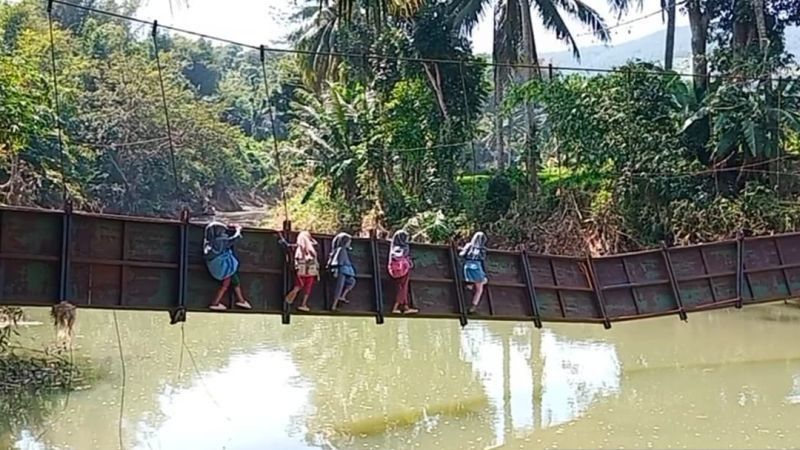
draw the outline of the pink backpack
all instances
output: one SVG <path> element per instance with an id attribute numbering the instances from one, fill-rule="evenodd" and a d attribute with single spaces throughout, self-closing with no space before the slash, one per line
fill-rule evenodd
<path id="1" fill-rule="evenodd" d="M 406 257 L 394 258 L 389 258 L 388 268 L 388 272 L 391 277 L 397 279 L 401 278 L 405 276 L 410 272 L 411 266 L 411 262 L 409 257 L 405 256 Z"/>

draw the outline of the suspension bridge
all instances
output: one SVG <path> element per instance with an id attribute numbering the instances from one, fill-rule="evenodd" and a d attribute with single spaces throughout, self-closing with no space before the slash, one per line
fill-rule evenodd
<path id="1" fill-rule="evenodd" d="M 416 317 L 458 319 L 463 326 L 471 319 L 530 321 L 540 328 L 544 322 L 578 322 L 603 324 L 608 329 L 613 322 L 670 315 L 686 320 L 689 312 L 785 300 L 800 293 L 800 233 L 736 239 L 686 247 L 663 248 L 603 257 L 570 257 L 495 250 L 489 252 L 486 268 L 490 280 L 477 313 L 468 315 L 465 287 L 455 246 L 412 244 L 412 254 L 415 264 L 410 283 L 411 302 L 421 311 Z M 170 311 L 172 323 L 185 321 L 187 311 L 205 311 L 218 285 L 208 274 L 202 257 L 202 224 L 191 220 L 186 211 L 176 220 L 72 212 L 64 181 L 64 211 L 0 206 L 0 305 L 44 306 L 67 301 L 83 308 L 99 308 Z M 248 313 L 281 315 L 283 323 L 289 323 L 293 310 L 282 299 L 291 287 L 294 269 L 278 237 L 293 239 L 277 143 L 273 141 L 286 222 L 283 231 L 249 228 L 237 246 L 243 290 L 254 306 Z M 374 237 L 354 239 L 352 258 L 359 276 L 349 304 L 333 313 L 332 282 L 325 273 L 309 301 L 310 311 L 301 314 L 373 317 L 380 324 L 390 313 L 395 287 L 386 270 L 388 243 Z M 153 23 L 152 35 L 176 194 L 181 195 L 167 99 L 164 92 L 157 34 L 160 25 Z M 139 20 L 56 0 L 48 1 L 55 115 L 60 118 L 56 54 L 52 31 L 52 4 L 82 8 L 127 20 Z M 64 142 L 61 136 L 60 120 L 56 120 L 62 181 L 66 179 Z M 331 247 L 331 236 L 315 235 L 321 247 L 320 260 L 326 260 Z M 266 92 L 270 92 L 266 75 L 264 46 L 259 47 Z M 161 26 L 166 29 L 200 35 L 175 28 Z"/>
<path id="2" fill-rule="evenodd" d="M 467 315 L 467 292 L 455 246 L 412 244 L 411 253 L 415 263 L 410 282 L 411 300 L 421 313 L 410 317 L 455 319 L 465 326 L 470 319 L 529 321 L 540 327 L 546 322 L 577 322 L 602 324 L 609 329 L 613 322 L 673 315 L 685 320 L 690 312 L 778 301 L 796 296 L 800 290 L 800 233 L 736 239 L 692 246 L 666 248 L 600 257 L 570 257 L 497 250 L 489 251 L 486 266 L 489 282 L 477 313 Z M 45 306 L 64 301 L 86 308 L 170 311 L 173 323 L 185 320 L 186 312 L 204 312 L 219 284 L 208 275 L 202 256 L 202 224 L 193 222 L 185 212 L 179 220 L 158 219 L 0 206 L 0 305 Z M 293 268 L 279 237 L 295 238 L 288 221 L 282 230 L 247 228 L 237 245 L 242 285 L 254 308 L 246 313 L 281 315 L 284 323 L 289 323 L 293 310 L 282 299 L 292 286 Z M 349 297 L 351 302 L 331 312 L 333 283 L 324 272 L 309 301 L 310 315 L 373 317 L 382 324 L 394 300 L 394 283 L 386 271 L 388 242 L 374 238 L 354 238 L 352 258 L 358 273 L 358 284 Z M 321 247 L 320 260 L 327 260 L 332 236 L 314 235 Z"/>

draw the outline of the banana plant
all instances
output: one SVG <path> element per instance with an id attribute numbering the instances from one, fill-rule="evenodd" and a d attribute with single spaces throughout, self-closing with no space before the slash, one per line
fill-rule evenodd
<path id="1" fill-rule="evenodd" d="M 800 105 L 800 85 L 792 78 L 775 82 L 762 80 L 735 82 L 723 82 L 716 90 L 706 97 L 700 107 L 685 121 L 682 132 L 688 134 L 696 123 L 707 118 L 710 119 L 712 139 L 710 144 L 711 161 L 715 166 L 728 165 L 732 163 L 744 164 L 776 158 L 788 132 L 800 132 L 800 115 L 797 110 Z"/>

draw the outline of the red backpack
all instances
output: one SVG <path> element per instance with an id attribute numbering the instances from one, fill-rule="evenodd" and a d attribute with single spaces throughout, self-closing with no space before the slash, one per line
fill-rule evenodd
<path id="1" fill-rule="evenodd" d="M 398 258 L 394 258 L 390 257 L 388 265 L 388 272 L 391 277 L 397 279 L 401 278 L 405 276 L 410 272 L 412 264 L 410 258 L 407 256 Z"/>

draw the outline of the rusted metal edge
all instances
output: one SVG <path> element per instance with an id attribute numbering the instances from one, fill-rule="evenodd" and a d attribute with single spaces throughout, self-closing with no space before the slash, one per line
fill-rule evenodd
<path id="1" fill-rule="evenodd" d="M 459 268 L 457 262 L 457 253 L 454 241 L 450 246 L 449 249 L 450 262 L 454 280 L 454 286 L 458 305 L 460 325 L 463 327 L 467 325 L 468 321 L 463 290 L 464 289 L 460 274 Z"/>
<path id="2" fill-rule="evenodd" d="M 628 284 L 631 285 L 630 292 L 636 314 L 640 315 L 641 313 L 639 305 L 639 297 L 637 288 L 634 286 L 632 286 L 632 278 L 629 266 L 628 266 L 626 258 L 620 258 L 626 278 Z"/>
<path id="3" fill-rule="evenodd" d="M 3 263 L 3 259 L 4 258 L 0 257 L 0 302 L 2 302 L 5 289 L 1 288 L 5 285 L 5 267 Z M 4 222 L 5 216 L 4 211 L 0 210 L 0 256 L 3 252 Z"/>
<path id="4" fill-rule="evenodd" d="M 737 235 L 736 243 L 737 247 L 736 279 L 736 295 L 737 301 L 735 305 L 737 309 L 741 309 L 743 303 L 742 294 L 742 286 L 744 274 L 743 275 L 744 267 L 744 240 L 741 231 Z"/>
<path id="5" fill-rule="evenodd" d="M 186 321 L 186 311 L 185 304 L 187 287 L 188 267 L 188 236 L 189 212 L 188 208 L 184 208 L 181 212 L 180 217 L 179 235 L 180 243 L 178 253 L 178 288 L 177 304 L 175 308 L 170 310 L 170 324 L 176 324 Z M 123 241 L 123 246 L 127 245 Z M 124 229 L 127 226 L 123 225 Z M 120 272 L 122 273 L 124 267 Z"/>
<path id="6" fill-rule="evenodd" d="M 521 253 L 522 271 L 523 269 L 526 289 L 531 308 L 534 324 L 536 328 L 542 328 L 542 322 L 540 316 L 533 278 L 531 274 L 527 251 L 524 248 Z"/>
<path id="7" fill-rule="evenodd" d="M 83 217 L 102 219 L 118 220 L 143 223 L 164 224 L 173 224 L 178 225 L 180 221 L 165 218 L 147 217 L 119 214 L 98 213 L 74 211 L 72 215 Z M 56 209 L 47 209 L 41 208 L 0 205 L 0 210 L 12 212 L 55 214 L 62 214 L 63 211 Z M 736 243 L 738 240 L 725 240 L 713 242 L 688 245 L 673 248 L 681 250 L 712 246 L 717 246 Z M 800 231 L 790 233 L 778 233 L 770 235 L 746 237 L 751 241 L 775 238 L 800 237 Z M 580 261 L 584 259 L 579 257 L 551 254 L 529 253 L 529 257 L 540 257 Z M 647 249 L 639 251 L 622 253 L 597 258 L 634 256 L 658 252 L 658 249 Z M 278 234 L 279 231 L 263 228 L 246 227 L 243 229 L 249 233 L 259 233 Z M 423 247 L 444 249 L 448 246 L 435 244 L 415 243 L 412 245 Z M 517 254 L 518 252 L 506 250 L 490 250 L 489 254 L 495 253 L 500 254 Z M 331 235 L 316 233 L 313 236 L 322 238 L 327 237 L 331 239 Z M 198 221 L 189 224 L 200 226 L 206 223 Z M 353 241 L 368 240 L 367 238 L 357 238 Z"/>
<path id="8" fill-rule="evenodd" d="M 683 321 L 687 321 L 687 315 L 683 303 L 679 285 L 675 275 L 669 250 L 665 242 L 662 242 L 661 247 L 661 251 L 669 279 L 671 288 L 678 310 L 679 317 Z"/>
<path id="9" fill-rule="evenodd" d="M 590 283 L 594 289 L 596 300 L 603 319 L 603 325 L 605 329 L 610 329 L 612 326 L 606 311 L 603 291 L 600 287 L 594 268 L 593 260 L 591 255 L 587 252 L 585 261 Z"/>
<path id="10" fill-rule="evenodd" d="M 283 300 L 290 289 L 292 264 L 291 252 L 289 248 L 287 248 L 284 255 L 281 271 L 282 290 L 280 299 L 282 307 L 281 321 L 285 326 L 291 323 L 291 306 L 287 302 Z M 282 236 L 287 242 L 291 242 L 291 233 L 292 225 L 290 220 L 284 220 L 283 225 Z"/>
<path id="11" fill-rule="evenodd" d="M 323 286 L 323 302 L 324 310 L 328 311 L 332 307 L 331 288 L 329 281 L 329 275 L 324 265 L 329 257 L 329 241 L 325 239 L 320 240 L 322 253 L 321 255 L 320 273 L 322 273 L 321 277 L 321 283 Z M 324 267 L 325 272 L 322 271 Z"/>
<path id="12" fill-rule="evenodd" d="M 372 229 L 369 243 L 370 247 L 372 271 L 373 290 L 374 292 L 373 298 L 375 307 L 375 313 L 376 323 L 380 325 L 384 323 L 384 313 L 383 309 L 384 305 L 384 299 L 380 273 L 380 266 L 376 232 Z"/>
<path id="13" fill-rule="evenodd" d="M 315 317 L 340 317 L 373 318 L 375 313 L 366 311 L 334 312 L 323 310 L 313 310 L 301 315 Z M 675 314 L 678 310 L 670 310 L 638 315 L 616 316 L 609 321 L 613 322 L 622 322 L 663 317 Z M 731 299 L 708 304 L 694 306 L 686 310 L 689 313 L 702 312 L 728 308 L 736 305 L 737 299 Z M 0 304 L 9 305 L 39 307 L 47 307 L 52 302 L 35 298 L 17 298 L 13 300 L 4 299 L 0 300 Z M 554 323 L 573 323 L 600 324 L 606 322 L 601 318 L 584 317 L 580 318 L 566 318 L 551 317 L 543 318 L 543 322 Z M 402 316 L 407 318 L 434 319 L 460 319 L 461 314 L 441 313 L 421 313 L 410 316 Z M 282 311 L 276 310 L 251 310 L 233 309 L 224 313 L 227 314 L 279 315 Z M 498 322 L 511 321 L 524 321 L 530 317 L 498 315 L 499 316 L 482 316 L 477 320 L 482 320 Z M 123 307 L 125 310 L 138 311 L 163 311 L 168 308 L 148 306 L 131 305 Z M 120 309 L 118 305 L 101 304 L 81 305 L 85 309 L 107 310 Z M 749 302 L 748 305 L 758 305 L 782 301 L 786 298 L 781 296 Z M 186 310 L 194 313 L 219 314 L 202 307 L 190 307 Z"/>
<path id="14" fill-rule="evenodd" d="M 71 230 L 72 220 L 72 205 L 71 201 L 67 200 L 64 207 L 64 211 L 62 215 L 60 260 L 58 296 L 58 302 L 63 302 L 68 301 L 68 284 L 70 268 L 70 258 L 71 254 L 70 249 Z"/>
<path id="15" fill-rule="evenodd" d="M 553 283 L 555 283 L 556 298 L 558 299 L 558 303 L 559 311 L 561 311 L 561 317 L 567 319 L 567 308 L 564 302 L 564 298 L 561 294 L 561 291 L 565 289 L 558 285 L 558 278 L 556 275 L 556 269 L 551 258 L 546 261 L 550 267 L 550 274 L 553 278 Z M 592 290 L 590 285 L 589 292 L 595 293 L 593 288 Z M 544 289 L 540 284 L 538 289 Z"/>
<path id="16" fill-rule="evenodd" d="M 703 265 L 704 275 L 710 275 L 707 259 L 705 253 L 704 248 L 700 248 L 699 253 L 701 257 L 701 261 Z M 706 279 L 713 303 L 717 302 L 716 292 L 715 291 L 715 287 L 711 277 Z"/>
<path id="17" fill-rule="evenodd" d="M 777 238 L 772 240 L 773 245 L 776 251 L 778 261 L 782 268 L 781 270 L 784 282 L 786 286 L 787 292 L 789 296 L 793 295 L 793 292 L 789 277 L 784 266 L 786 265 L 784 260 L 782 251 Z"/>

